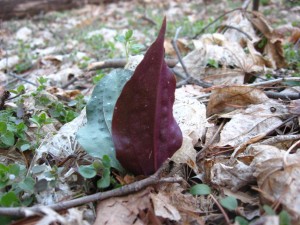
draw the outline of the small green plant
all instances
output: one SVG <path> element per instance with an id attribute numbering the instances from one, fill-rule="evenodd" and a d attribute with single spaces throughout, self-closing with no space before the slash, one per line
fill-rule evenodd
<path id="1" fill-rule="evenodd" d="M 219 68 L 219 64 L 216 60 L 212 59 L 208 59 L 207 66 L 214 68 Z"/>
<path id="2" fill-rule="evenodd" d="M 24 41 L 19 40 L 18 43 L 17 50 L 18 48 L 18 55 L 20 59 L 20 63 L 15 66 L 15 71 L 18 73 L 20 73 L 29 69 L 32 65 L 32 60 L 33 58 L 31 54 L 31 49 L 29 44 L 22 42 Z"/>
<path id="3" fill-rule="evenodd" d="M 46 114 L 45 112 L 41 112 L 41 113 L 37 115 L 33 115 L 31 119 L 30 117 L 29 120 L 33 123 L 37 125 L 37 130 L 35 134 L 36 134 L 37 139 L 36 144 L 39 144 L 40 142 L 40 138 L 44 135 L 41 132 L 42 127 L 45 125 L 50 124 L 54 122 L 53 119 L 49 118 Z"/>
<path id="4" fill-rule="evenodd" d="M 294 70 L 299 73 L 300 71 L 300 54 L 298 50 L 294 48 L 292 44 L 288 44 L 284 46 L 284 52 L 285 58 L 289 65 L 289 68 Z"/>
<path id="5" fill-rule="evenodd" d="M 99 174 L 102 177 L 98 180 L 97 181 L 97 186 L 99 189 L 103 189 L 108 187 L 112 184 L 114 184 L 116 183 L 113 177 L 111 177 L 111 165 L 109 156 L 105 155 L 102 159 L 100 163 L 100 161 L 94 161 L 93 164 L 89 165 L 83 165 L 78 168 L 78 171 L 84 178 L 89 179 L 94 177 Z"/>
<path id="6" fill-rule="evenodd" d="M 25 166 L 22 166 L 17 164 L 13 164 L 5 165 L 0 163 L 0 205 L 3 207 L 7 207 L 26 206 L 30 205 L 33 200 L 34 186 L 35 182 L 33 178 L 26 176 L 26 170 Z M 28 193 L 25 196 L 24 193 Z"/>
<path id="7" fill-rule="evenodd" d="M 24 122 L 14 116 L 14 112 L 10 110 L 2 110 L 4 111 L 0 111 L 0 147 L 4 148 L 8 148 L 15 145 L 19 150 L 24 151 L 30 148 L 29 142 L 27 141 L 26 132 L 28 128 L 27 127 Z"/>
<path id="8" fill-rule="evenodd" d="M 291 225 L 291 217 L 287 211 L 283 210 L 278 214 L 280 223 L 278 224 L 283 225 Z M 270 206 L 266 205 L 264 205 L 263 208 L 266 214 L 269 215 L 277 215 L 275 211 Z"/>
<path id="9" fill-rule="evenodd" d="M 98 83 L 105 75 L 101 70 L 99 72 L 98 70 L 96 74 L 93 78 L 92 76 L 92 81 L 94 85 Z"/>
<path id="10" fill-rule="evenodd" d="M 145 47 L 141 44 L 138 44 L 133 36 L 133 31 L 131 30 L 127 30 L 124 35 L 117 35 L 115 39 L 123 44 L 125 49 L 126 58 L 128 61 L 129 55 L 139 54 L 138 53 Z"/>

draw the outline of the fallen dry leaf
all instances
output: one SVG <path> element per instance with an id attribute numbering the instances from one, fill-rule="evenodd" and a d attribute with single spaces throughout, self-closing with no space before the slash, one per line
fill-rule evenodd
<path id="1" fill-rule="evenodd" d="M 252 87 L 242 86 L 230 86 L 224 87 L 215 88 L 212 92 L 207 108 L 207 116 L 220 113 L 229 112 L 235 109 L 245 107 L 251 104 L 258 104 L 268 100 L 268 97 L 260 90 Z"/>
<path id="2" fill-rule="evenodd" d="M 130 195 L 122 197 L 115 197 L 99 202 L 97 208 L 97 215 L 96 220 L 94 224 L 97 225 L 111 224 L 118 225 L 130 225 L 132 224 L 137 225 L 148 224 L 152 223 L 153 224 L 157 224 L 153 217 L 153 210 L 150 199 L 151 187 L 144 190 Z"/>
<path id="3" fill-rule="evenodd" d="M 251 152 L 255 157 L 250 166 L 256 170 L 254 174 L 257 178 L 258 187 L 263 191 L 260 194 L 263 204 L 271 205 L 278 201 L 282 204 L 283 208 L 287 210 L 293 218 L 294 224 L 298 224 L 300 217 L 300 198 L 299 194 L 300 190 L 300 182 L 299 178 L 300 174 L 300 156 L 299 151 L 294 154 L 290 154 L 285 151 L 269 145 L 254 145 L 249 148 L 249 152 Z"/>
<path id="4" fill-rule="evenodd" d="M 252 24 L 257 29 L 267 38 L 267 42 L 262 51 L 265 54 L 271 59 L 272 59 L 273 64 L 273 68 L 282 68 L 287 66 L 283 52 L 282 41 L 281 37 L 279 36 L 269 24 L 262 14 L 258 12 L 254 12 L 252 13 L 256 16 L 250 19 Z"/>

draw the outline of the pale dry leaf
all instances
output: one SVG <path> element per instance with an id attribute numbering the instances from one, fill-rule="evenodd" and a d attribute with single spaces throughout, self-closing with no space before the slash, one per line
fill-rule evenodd
<path id="1" fill-rule="evenodd" d="M 0 60 L 0 70 L 4 70 L 9 69 L 13 67 L 18 64 L 20 60 L 19 56 L 16 55 L 16 56 L 5 57 Z"/>
<path id="2" fill-rule="evenodd" d="M 83 70 L 79 69 L 77 65 L 74 65 L 74 66 L 67 68 L 61 70 L 56 73 L 51 74 L 44 76 L 49 80 L 47 81 L 50 85 L 51 86 L 59 86 L 59 87 L 63 86 L 68 83 L 71 79 L 76 78 L 77 78 L 83 74 Z"/>
<path id="3" fill-rule="evenodd" d="M 183 136 L 183 140 L 182 145 L 179 150 L 176 151 L 173 155 L 171 159 L 173 161 L 178 164 L 186 164 L 192 169 L 193 169 L 196 174 L 198 173 L 198 168 L 196 162 L 197 151 L 194 148 L 193 141 L 191 138 L 184 134 Z"/>
<path id="4" fill-rule="evenodd" d="M 291 215 L 294 222 L 299 221 L 300 215 L 300 198 L 299 194 L 300 190 L 300 183 L 299 179 L 300 173 L 300 152 L 293 154 L 289 154 L 285 151 L 269 145 L 261 145 L 253 145 L 247 150 L 255 156 L 250 166 L 255 170 L 254 174 L 257 178 L 258 187 L 263 191 L 260 194 L 263 204 L 267 204 L 270 205 L 278 201 L 282 204 L 283 208 L 288 211 Z"/>
<path id="5" fill-rule="evenodd" d="M 211 115 L 220 113 L 229 112 L 235 109 L 240 108 L 247 106 L 251 104 L 258 104 L 267 101 L 268 97 L 264 93 L 264 92 L 258 89 L 252 87 L 242 86 L 229 86 L 225 87 L 215 88 L 212 92 L 207 108 L 207 115 Z"/>
<path id="6" fill-rule="evenodd" d="M 247 109 L 243 110 L 239 110 L 237 114 L 233 115 L 231 120 L 226 124 L 220 134 L 220 141 L 215 146 L 224 146 L 228 145 L 234 147 L 238 147 L 252 138 L 258 135 L 263 134 L 270 131 L 275 128 L 282 123 L 282 119 L 285 118 L 287 111 L 286 106 L 274 100 L 270 100 L 263 103 L 254 105 L 250 105 Z M 273 111 L 275 108 L 275 112 Z"/>
<path id="7" fill-rule="evenodd" d="M 153 204 L 155 215 L 167 219 L 178 222 L 181 218 L 181 217 L 177 209 L 171 204 L 169 199 L 168 197 L 161 193 L 156 194 L 152 193 L 151 194 L 150 196 Z"/>
<path id="8" fill-rule="evenodd" d="M 20 40 L 26 42 L 30 40 L 31 40 L 32 36 L 32 32 L 33 33 L 31 29 L 27 27 L 23 27 L 19 29 L 16 33 L 15 39 L 16 38 L 18 40 Z"/>
<path id="9" fill-rule="evenodd" d="M 211 182 L 220 186 L 229 188 L 234 191 L 238 190 L 242 187 L 250 184 L 254 182 L 255 180 L 254 176 L 253 175 L 253 169 L 249 166 L 243 163 L 238 160 L 234 160 L 236 161 L 231 165 L 226 165 L 222 163 L 215 163 L 211 169 Z"/>
<path id="10" fill-rule="evenodd" d="M 226 31 L 223 35 L 230 41 L 239 43 L 242 47 L 245 47 L 246 42 L 249 41 L 248 37 L 243 33 L 240 30 L 244 32 L 248 35 L 249 35 L 252 40 L 253 43 L 259 40 L 259 37 L 257 36 L 255 31 L 251 23 L 245 15 L 245 13 L 239 10 L 229 14 L 229 15 L 227 19 L 222 22 L 222 25 L 229 26 L 237 28 L 238 29 L 234 29 L 228 28 L 228 30 L 225 26 Z"/>
<path id="11" fill-rule="evenodd" d="M 173 110 L 174 117 L 180 128 L 183 133 L 191 138 L 194 145 L 201 139 L 205 132 L 205 129 L 208 124 L 206 117 L 206 106 L 202 103 L 197 100 L 193 95 L 187 92 L 182 88 L 176 89 L 175 94 L 175 100 Z"/>
<path id="12" fill-rule="evenodd" d="M 104 200 L 98 203 L 97 210 L 97 215 L 96 220 L 94 224 L 97 225 L 111 224 L 118 225 L 129 225 L 133 224 L 136 225 L 140 225 L 144 224 L 143 219 L 139 216 L 140 212 L 147 211 L 152 209 L 150 198 L 150 193 L 152 189 L 148 188 L 144 190 L 133 194 L 122 197 L 115 197 Z"/>

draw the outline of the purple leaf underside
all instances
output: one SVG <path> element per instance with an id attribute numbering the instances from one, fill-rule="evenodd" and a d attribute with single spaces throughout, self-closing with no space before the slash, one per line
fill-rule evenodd
<path id="1" fill-rule="evenodd" d="M 170 157 L 181 147 L 182 141 L 182 133 L 173 116 L 174 95 L 176 86 L 176 81 L 174 75 L 168 67 L 164 59 L 164 49 L 163 45 L 166 28 L 166 19 L 164 19 L 160 32 L 156 40 L 150 47 L 146 53 L 143 60 L 137 67 L 132 77 L 125 85 L 116 103 L 113 116 L 112 127 L 112 132 L 113 140 L 116 150 L 116 154 L 117 158 L 125 169 L 137 175 L 140 174 L 149 175 L 154 173 L 162 164 L 166 159 Z"/>

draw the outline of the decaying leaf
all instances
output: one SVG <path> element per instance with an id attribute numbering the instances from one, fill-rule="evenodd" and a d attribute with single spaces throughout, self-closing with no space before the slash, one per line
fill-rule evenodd
<path id="1" fill-rule="evenodd" d="M 127 170 L 136 174 L 141 174 L 148 175 L 154 173 L 168 157 L 171 157 L 177 149 L 179 149 L 182 143 L 182 133 L 173 116 L 172 110 L 175 97 L 174 96 L 176 84 L 175 77 L 167 66 L 164 57 L 164 52 L 163 45 L 166 26 L 166 20 L 165 18 L 162 27 L 156 40 L 149 48 L 140 64 L 137 67 L 133 75 L 124 87 L 116 103 L 113 116 L 112 129 L 112 133 L 118 159 Z"/>
<path id="2" fill-rule="evenodd" d="M 299 222 L 300 214 L 300 198 L 299 194 L 300 190 L 300 182 L 299 178 L 300 174 L 300 156 L 299 151 L 294 154 L 290 154 L 285 151 L 269 145 L 253 145 L 247 150 L 252 153 L 255 157 L 251 164 L 251 165 L 255 170 L 254 176 L 258 177 L 257 178 L 258 187 L 262 190 L 260 194 L 263 204 L 271 205 L 276 202 L 280 202 L 283 206 L 290 214 L 295 222 Z"/>
<path id="3" fill-rule="evenodd" d="M 289 111 L 291 114 L 300 115 L 300 100 L 295 100 L 291 101 L 291 102 L 289 106 Z"/>
<path id="4" fill-rule="evenodd" d="M 231 146 L 236 147 L 241 145 L 257 135 L 266 133 L 270 131 L 275 128 L 282 123 L 283 118 L 284 118 L 287 111 L 286 106 L 273 100 L 269 100 L 269 101 L 259 104 L 250 105 L 246 110 L 237 110 L 235 115 L 232 115 L 231 119 L 224 127 L 221 132 L 220 136 L 220 140 L 217 146 Z"/>
<path id="5" fill-rule="evenodd" d="M 158 220 L 154 214 L 150 199 L 150 193 L 151 189 L 148 188 L 144 190 L 127 196 L 121 197 L 115 197 L 99 202 L 97 208 L 97 215 L 96 220 L 94 224 L 101 225 L 111 224 L 122 225 L 131 225 L 140 224 L 138 225 L 147 224 L 157 224 L 157 220 Z"/>
<path id="6" fill-rule="evenodd" d="M 287 66 L 284 55 L 283 51 L 282 40 L 281 38 L 274 30 L 269 24 L 262 14 L 258 12 L 254 12 L 252 13 L 256 16 L 250 19 L 255 28 L 261 32 L 265 37 L 268 40 L 263 48 L 263 53 L 268 56 L 272 60 L 273 64 L 273 68 L 282 68 Z"/>
<path id="7" fill-rule="evenodd" d="M 207 108 L 207 114 L 208 116 L 219 113 L 229 112 L 233 110 L 238 108 L 242 108 L 251 104 L 257 104 L 262 103 L 268 100 L 268 97 L 260 90 L 252 87 L 242 86 L 230 86 L 226 87 L 222 87 L 214 89 L 210 98 Z"/>
<path id="8" fill-rule="evenodd" d="M 182 218 L 181 217 L 178 211 L 170 202 L 169 198 L 161 193 L 156 194 L 152 193 L 151 194 L 151 199 L 153 204 L 155 215 L 167 219 L 174 221 L 178 221 Z"/>

